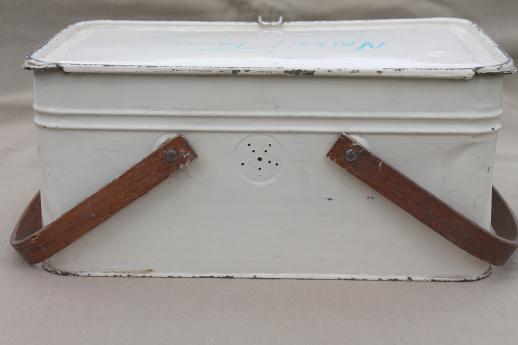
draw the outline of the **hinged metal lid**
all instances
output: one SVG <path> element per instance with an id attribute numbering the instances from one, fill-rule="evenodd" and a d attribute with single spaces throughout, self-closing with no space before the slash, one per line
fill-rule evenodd
<path id="1" fill-rule="evenodd" d="M 512 59 L 474 24 L 466 20 L 447 18 L 427 19 L 308 22 L 268 23 L 218 22 L 150 22 L 128 21 L 92 21 L 78 23 L 67 28 L 53 38 L 50 42 L 27 58 L 24 67 L 33 70 L 63 70 L 67 72 L 100 73 L 170 73 L 193 74 L 220 74 L 356 76 L 383 76 L 449 78 L 470 78 L 477 74 L 512 73 L 514 69 Z"/>

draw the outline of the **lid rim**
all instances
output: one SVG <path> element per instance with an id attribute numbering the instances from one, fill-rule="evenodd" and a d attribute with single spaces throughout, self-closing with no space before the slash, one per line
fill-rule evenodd
<path id="1" fill-rule="evenodd" d="M 295 21 L 282 24 L 291 27 L 296 27 L 312 25 L 320 25 L 324 26 L 379 23 L 389 24 L 396 23 L 406 24 L 411 23 L 431 23 L 454 24 L 463 26 L 473 30 L 481 44 L 496 57 L 494 62 L 502 62 L 497 64 L 477 65 L 462 67 L 386 67 L 381 68 L 335 67 L 325 68 L 315 67 L 307 68 L 295 66 L 276 67 L 268 66 L 215 66 L 161 65 L 98 63 L 87 63 L 68 61 L 46 61 L 43 57 L 57 45 L 85 27 L 100 25 L 172 25 L 180 27 L 193 25 L 203 27 L 222 25 L 233 27 L 249 27 L 259 25 L 253 22 L 209 22 L 177 21 L 124 21 L 96 20 L 79 22 L 69 26 L 57 34 L 42 47 L 26 57 L 23 68 L 37 72 L 46 71 L 57 71 L 69 73 L 149 74 L 228 75 L 269 75 L 302 76 L 357 77 L 393 77 L 469 79 L 481 75 L 510 74 L 516 71 L 512 58 L 474 23 L 466 19 L 454 18 L 417 18 L 413 19 L 391 19 L 336 21 Z"/>
<path id="2" fill-rule="evenodd" d="M 517 71 L 511 59 L 497 65 L 456 68 L 415 68 L 387 67 L 379 69 L 365 69 L 351 68 L 329 69 L 315 68 L 311 69 L 299 68 L 278 68 L 266 67 L 262 68 L 242 66 L 236 67 L 165 66 L 141 65 L 115 65 L 60 63 L 50 63 L 41 61 L 28 57 L 23 65 L 24 69 L 39 72 L 47 72 L 52 71 L 70 73 L 87 73 L 126 74 L 155 74 L 208 75 L 230 75 L 239 76 L 278 75 L 300 77 L 395 77 L 422 78 L 440 78 L 469 79 L 476 76 L 504 74 L 511 74 Z"/>

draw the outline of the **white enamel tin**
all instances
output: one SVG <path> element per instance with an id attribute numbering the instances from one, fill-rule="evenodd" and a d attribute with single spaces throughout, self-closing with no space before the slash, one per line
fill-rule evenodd
<path id="1" fill-rule="evenodd" d="M 366 147 L 474 221 L 490 230 L 491 185 L 497 132 L 501 123 L 503 74 L 514 71 L 513 62 L 473 23 L 455 19 L 423 19 L 338 22 L 295 22 L 272 27 L 251 23 L 143 22 L 86 21 L 67 28 L 26 60 L 26 67 L 35 71 L 35 122 L 39 127 L 44 223 L 48 223 L 109 182 L 152 151 L 165 139 L 182 132 L 200 158 L 46 262 L 49 271 L 89 276 L 221 277 L 438 280 L 474 280 L 488 275 L 490 267 L 445 240 L 330 161 L 325 155 L 342 132 L 350 133 Z"/>

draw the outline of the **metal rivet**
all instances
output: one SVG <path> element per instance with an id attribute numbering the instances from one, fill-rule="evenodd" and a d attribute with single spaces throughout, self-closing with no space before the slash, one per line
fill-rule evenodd
<path id="1" fill-rule="evenodd" d="M 354 162 L 358 157 L 357 152 L 352 149 L 347 149 L 345 152 L 344 157 L 347 162 Z"/>
<path id="2" fill-rule="evenodd" d="M 178 158 L 179 157 L 178 152 L 172 149 L 168 149 L 170 150 L 165 151 L 165 160 L 170 163 L 174 163 Z"/>

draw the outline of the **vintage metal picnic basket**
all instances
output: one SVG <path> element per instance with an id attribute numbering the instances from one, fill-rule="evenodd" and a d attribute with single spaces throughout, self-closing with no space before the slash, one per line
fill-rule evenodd
<path id="1" fill-rule="evenodd" d="M 516 221 L 511 210 L 492 186 L 496 138 L 501 125 L 503 76 L 514 71 L 512 60 L 473 23 L 461 19 L 437 18 L 429 19 L 273 23 L 89 21 L 71 25 L 26 59 L 25 68 L 34 71 L 34 106 L 42 173 L 41 191 L 28 206 L 13 233 L 12 244 L 29 263 L 43 262 L 49 272 L 89 276 L 208 277 L 434 280 L 475 280 L 490 274 L 490 264 L 502 265 L 516 248 Z"/>

